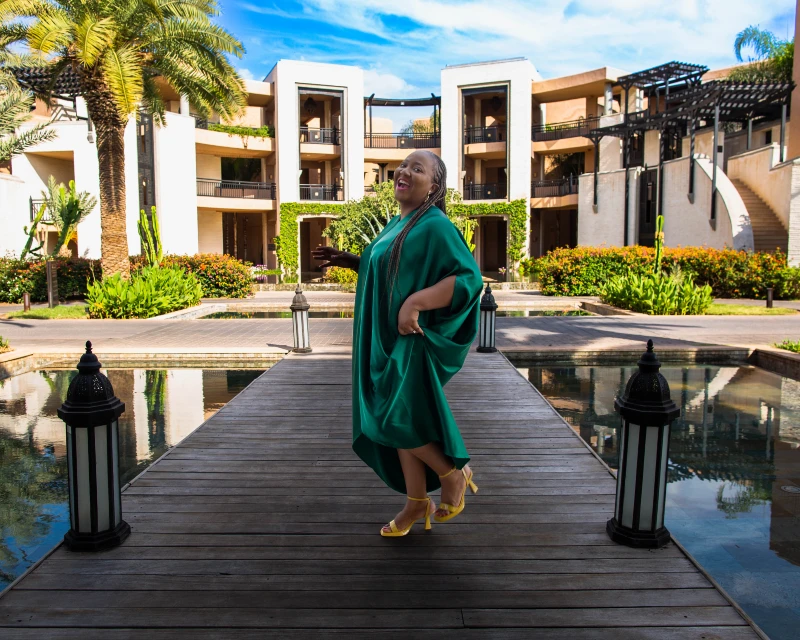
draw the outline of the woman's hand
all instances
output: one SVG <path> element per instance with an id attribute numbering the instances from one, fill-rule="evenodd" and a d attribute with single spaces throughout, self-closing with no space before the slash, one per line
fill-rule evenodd
<path id="1" fill-rule="evenodd" d="M 398 319 L 398 332 L 402 335 L 416 334 L 421 335 L 425 335 L 418 322 L 420 310 L 415 303 L 415 294 L 406 299 L 399 312 Z"/>
<path id="2" fill-rule="evenodd" d="M 360 257 L 348 252 L 342 251 L 330 246 L 319 246 L 310 253 L 313 259 L 326 261 L 320 267 L 322 268 L 335 266 L 349 268 L 357 272 L 360 262 Z"/>

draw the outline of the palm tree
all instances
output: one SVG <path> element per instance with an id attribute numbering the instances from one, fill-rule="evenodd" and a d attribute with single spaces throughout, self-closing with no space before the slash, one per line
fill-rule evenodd
<path id="1" fill-rule="evenodd" d="M 21 154 L 25 149 L 45 141 L 52 140 L 57 134 L 43 122 L 18 133 L 20 127 L 30 119 L 35 96 L 29 92 L 21 90 L 11 69 L 32 65 L 32 57 L 12 52 L 9 47 L 20 40 L 21 35 L 18 31 L 0 26 L 0 164 L 9 161 L 13 155 Z"/>
<path id="2" fill-rule="evenodd" d="M 165 105 L 157 87 L 157 79 L 162 78 L 181 95 L 185 95 L 203 116 L 215 112 L 229 120 L 240 113 L 246 104 L 244 83 L 228 60 L 227 55 L 241 56 L 244 51 L 242 44 L 210 19 L 218 14 L 217 0 L 0 0 L 0 21 L 24 32 L 24 39 L 31 50 L 47 56 L 54 83 L 62 73 L 72 73 L 77 76 L 90 118 L 95 125 L 100 173 L 100 194 L 102 267 L 105 274 L 119 273 L 128 278 L 129 264 L 126 230 L 124 145 L 124 130 L 130 116 L 140 110 L 150 113 L 158 124 L 164 125 Z"/>
<path id="3" fill-rule="evenodd" d="M 738 33 L 734 42 L 734 52 L 738 62 L 749 62 L 749 64 L 736 68 L 728 75 L 728 79 L 739 82 L 792 82 L 793 54 L 794 44 L 793 40 L 780 40 L 770 31 L 751 25 Z M 744 55 L 748 50 L 752 53 L 745 58 Z"/>

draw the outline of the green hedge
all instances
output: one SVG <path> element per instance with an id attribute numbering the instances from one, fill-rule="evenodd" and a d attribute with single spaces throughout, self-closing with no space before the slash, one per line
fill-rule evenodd
<path id="1" fill-rule="evenodd" d="M 662 269 L 668 273 L 676 264 L 685 272 L 693 275 L 697 285 L 709 284 L 715 297 L 764 299 L 767 287 L 773 287 L 776 298 L 785 299 L 800 298 L 800 269 L 788 267 L 786 255 L 690 247 L 664 250 Z M 536 261 L 535 270 L 539 277 L 542 293 L 546 295 L 600 295 L 601 286 L 613 277 L 631 273 L 641 275 L 651 271 L 655 253 L 654 249 L 640 246 L 604 248 L 584 247 L 555 249 Z"/>
<path id="2" fill-rule="evenodd" d="M 165 255 L 161 262 L 161 267 L 177 267 L 196 276 L 202 288 L 202 294 L 204 298 L 245 298 L 253 295 L 253 277 L 250 269 L 251 263 L 243 262 L 226 254 L 197 254 L 193 255 Z M 135 270 L 144 267 L 143 259 L 138 257 L 132 258 L 132 265 Z"/>
<path id="3" fill-rule="evenodd" d="M 336 215 L 341 211 L 343 204 L 326 204 L 302 202 L 286 202 L 281 204 L 279 213 L 280 221 L 279 236 L 274 239 L 277 258 L 285 276 L 296 276 L 299 269 L 299 252 L 298 248 L 299 240 L 299 232 L 298 217 L 304 215 L 324 216 L 329 215 Z"/>
<path id="4" fill-rule="evenodd" d="M 490 215 L 499 216 L 503 215 L 508 217 L 509 231 L 509 242 L 507 253 L 510 263 L 516 263 L 521 259 L 527 242 L 526 224 L 527 220 L 526 202 L 523 198 L 509 202 L 481 203 L 470 204 L 461 202 L 448 205 L 448 215 L 456 215 L 470 217 L 478 217 Z"/>
<path id="5" fill-rule="evenodd" d="M 0 258 L 0 302 L 9 303 L 21 303 L 23 294 L 28 291 L 33 302 L 42 302 L 47 300 L 47 287 L 46 264 L 43 260 L 30 262 L 18 259 Z M 93 272 L 97 278 L 101 276 L 100 261 L 78 258 L 56 258 L 59 297 L 63 299 L 86 297 L 87 281 L 91 279 Z"/>

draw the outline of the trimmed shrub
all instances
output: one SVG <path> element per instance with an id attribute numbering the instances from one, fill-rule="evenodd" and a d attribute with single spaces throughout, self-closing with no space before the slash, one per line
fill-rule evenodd
<path id="1" fill-rule="evenodd" d="M 176 267 L 145 267 L 132 273 L 130 280 L 123 280 L 119 273 L 89 284 L 86 297 L 89 317 L 123 319 L 152 317 L 193 306 L 199 304 L 202 294 L 201 285 L 195 276 Z"/>
<path id="2" fill-rule="evenodd" d="M 357 284 L 358 276 L 357 272 L 348 268 L 338 267 L 333 266 L 328 269 L 325 275 L 325 282 L 338 284 L 345 286 L 354 286 Z"/>
<path id="3" fill-rule="evenodd" d="M 9 342 L 1 336 L 0 337 L 0 353 L 3 353 L 11 350 L 11 348 Z"/>
<path id="4" fill-rule="evenodd" d="M 780 253 L 749 253 L 742 251 L 712 249 L 700 247 L 664 249 L 661 268 L 666 274 L 677 266 L 700 286 L 710 285 L 713 296 L 724 298 L 765 298 L 767 287 L 773 287 L 776 298 L 789 299 L 800 297 L 800 269 L 788 266 L 786 256 Z M 642 276 L 651 271 L 655 258 L 655 250 L 648 247 L 633 246 L 605 248 L 591 247 L 561 248 L 550 252 L 538 260 L 534 269 L 538 274 L 542 292 L 546 295 L 600 295 L 602 287 L 614 276 L 638 275 Z"/>
<path id="5" fill-rule="evenodd" d="M 30 293 L 32 301 L 37 302 L 47 301 L 47 287 L 46 264 L 44 260 L 31 261 L 3 258 L 0 261 L 0 302 L 13 303 L 20 303 L 24 292 Z M 89 280 L 93 275 L 100 276 L 100 261 L 77 258 L 56 258 L 59 297 L 65 299 L 85 297 Z"/>
<path id="6" fill-rule="evenodd" d="M 175 267 L 195 275 L 202 288 L 202 297 L 209 298 L 245 298 L 253 294 L 253 276 L 250 268 L 251 264 L 223 254 L 196 254 L 191 256 L 185 255 L 167 255 L 162 258 L 161 267 Z M 138 256 L 132 259 L 132 268 L 141 269 L 144 265 L 143 259 Z"/>

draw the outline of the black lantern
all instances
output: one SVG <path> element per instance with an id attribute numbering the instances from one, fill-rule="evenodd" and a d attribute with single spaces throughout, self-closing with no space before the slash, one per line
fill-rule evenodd
<path id="1" fill-rule="evenodd" d="M 496 352 L 495 341 L 495 324 L 497 305 L 491 291 L 490 285 L 487 284 L 484 294 L 481 299 L 480 306 L 479 339 L 479 345 L 477 351 L 483 353 L 489 353 Z"/>
<path id="2" fill-rule="evenodd" d="M 119 463 L 119 444 L 118 417 L 125 411 L 125 405 L 115 396 L 110 380 L 100 372 L 101 364 L 93 353 L 91 343 L 87 341 L 86 350 L 77 366 L 79 373 L 70 384 L 65 401 L 57 414 L 66 424 L 69 485 L 70 529 L 64 536 L 65 543 L 71 550 L 92 551 L 118 546 L 130 533 L 130 526 L 122 520 Z"/>
<path id="3" fill-rule="evenodd" d="M 661 364 L 654 353 L 652 340 L 648 340 L 647 350 L 638 363 L 639 371 L 632 375 L 622 396 L 615 399 L 615 408 L 623 418 L 614 516 L 607 524 L 607 532 L 612 540 L 632 547 L 657 548 L 670 542 L 670 533 L 664 526 L 664 516 L 669 448 L 670 424 L 681 412 L 671 399 L 668 382 L 659 371 Z"/>
<path id="4" fill-rule="evenodd" d="M 312 350 L 310 345 L 309 326 L 309 316 L 308 312 L 310 307 L 298 283 L 294 298 L 290 308 L 292 312 L 293 334 L 293 339 L 294 345 L 292 351 L 298 353 L 310 353 Z"/>
<path id="5" fill-rule="evenodd" d="M 317 104 L 313 97 L 309 96 L 305 101 L 303 106 L 306 113 L 310 115 L 314 114 L 316 110 Z"/>

